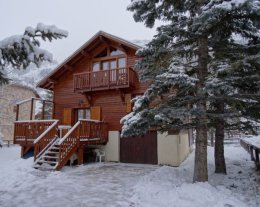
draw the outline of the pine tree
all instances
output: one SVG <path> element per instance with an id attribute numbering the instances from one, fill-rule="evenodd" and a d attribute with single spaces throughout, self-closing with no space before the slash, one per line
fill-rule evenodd
<path id="1" fill-rule="evenodd" d="M 122 135 L 126 136 L 143 133 L 151 127 L 164 131 L 174 128 L 195 128 L 197 133 L 196 143 L 194 177 L 194 181 L 207 181 L 207 126 L 215 126 L 224 119 L 227 123 L 224 127 L 241 126 L 242 122 L 233 120 L 241 120 L 242 116 L 248 117 L 250 110 L 246 109 L 241 103 L 249 102 L 248 96 L 243 96 L 243 101 L 237 97 L 240 101 L 229 105 L 225 102 L 224 107 L 225 113 L 223 113 L 223 100 L 235 99 L 236 95 L 229 93 L 223 98 L 218 82 L 225 88 L 224 93 L 235 88 L 239 95 L 245 86 L 237 87 L 239 81 L 235 78 L 228 82 L 232 76 L 231 67 L 234 71 L 239 57 L 235 55 L 236 49 L 233 36 L 238 33 L 244 37 L 244 31 L 255 34 L 253 37 L 257 37 L 259 13 L 259 2 L 251 0 L 238 1 L 234 0 L 225 1 L 221 0 L 174 1 L 152 0 L 133 1 L 128 9 L 134 12 L 135 21 L 143 21 L 147 27 L 152 27 L 157 19 L 166 21 L 164 25 L 157 28 L 157 34 L 147 47 L 137 53 L 144 58 L 137 64 L 136 68 L 142 81 L 150 81 L 150 86 L 143 96 L 135 98 L 133 112 L 122 119 Z M 223 51 L 228 51 L 233 48 L 233 54 L 225 58 Z M 247 16 L 236 16 L 241 13 L 246 12 L 252 19 Z M 247 23 L 251 24 L 251 28 L 245 28 Z M 231 43 L 230 47 L 226 48 L 227 42 Z M 254 85 L 259 78 L 255 77 Z M 256 108 L 255 104 L 252 104 L 251 108 Z"/>
<path id="2" fill-rule="evenodd" d="M 54 39 L 59 39 L 65 37 L 69 34 L 65 31 L 60 29 L 53 25 L 49 26 L 39 23 L 35 28 L 27 27 L 23 35 L 16 35 L 12 36 L 0 41 L 0 85 L 8 82 L 8 78 L 5 75 L 5 68 L 10 66 L 17 69 L 25 68 L 32 63 L 39 67 L 43 61 L 52 61 L 52 54 L 45 50 L 40 48 L 40 43 L 39 38 L 45 41 L 47 40 L 51 41 Z"/>
<path id="3" fill-rule="evenodd" d="M 211 120 L 211 124 L 216 127 L 215 134 L 215 172 L 226 174 L 226 168 L 224 154 L 224 138 L 225 130 L 246 130 L 254 133 L 254 127 L 255 121 L 259 121 L 260 116 L 259 111 L 259 84 L 260 78 L 259 63 L 259 48 L 260 44 L 259 26 L 260 18 L 259 14 L 260 8 L 260 3 L 257 1 L 250 1 L 211 1 L 204 9 L 204 14 L 200 17 L 200 21 L 204 23 L 204 27 L 208 28 L 212 37 L 209 43 L 211 59 L 209 62 L 209 76 L 206 84 L 206 88 L 208 92 L 210 106 L 208 112 L 208 116 Z M 211 21 L 211 27 L 208 27 L 208 21 Z"/>

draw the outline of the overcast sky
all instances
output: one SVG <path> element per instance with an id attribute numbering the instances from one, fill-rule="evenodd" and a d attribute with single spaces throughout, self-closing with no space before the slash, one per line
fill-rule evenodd
<path id="1" fill-rule="evenodd" d="M 155 33 L 155 29 L 149 29 L 144 26 L 143 23 L 136 23 L 132 18 L 133 13 L 125 10 L 131 1 L 129 0 L 40 0 L 0 0 L 0 17 L 1 21 L 0 34 L 0 40 L 12 35 L 18 34 L 22 34 L 27 26 L 35 27 L 40 22 L 47 24 L 53 24 L 60 28 L 69 31 L 69 36 L 67 39 L 57 40 L 49 44 L 43 44 L 42 46 L 53 53 L 54 57 L 58 62 L 62 61 L 83 44 L 96 33 L 101 30 L 123 38 L 129 40 L 148 40 L 152 38 Z"/>

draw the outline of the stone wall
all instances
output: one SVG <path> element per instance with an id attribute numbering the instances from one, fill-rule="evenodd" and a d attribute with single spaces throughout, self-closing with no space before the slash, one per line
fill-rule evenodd
<path id="1" fill-rule="evenodd" d="M 32 97 L 36 97 L 36 95 L 34 91 L 33 90 L 26 87 L 21 86 L 17 85 L 5 85 L 1 87 L 0 88 L 0 130 L 3 134 L 4 140 L 13 140 L 14 122 L 16 118 L 16 109 L 15 111 L 16 102 L 24 100 Z M 30 102 L 23 104 L 20 107 L 19 120 L 28 120 L 30 117 Z"/>

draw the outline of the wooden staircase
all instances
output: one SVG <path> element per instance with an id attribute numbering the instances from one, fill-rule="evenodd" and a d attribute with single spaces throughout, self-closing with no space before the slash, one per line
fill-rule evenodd
<path id="1" fill-rule="evenodd" d="M 57 122 L 50 127 L 38 138 L 34 142 L 35 145 L 34 168 L 42 170 L 61 170 L 64 165 L 66 164 L 73 154 L 77 152 L 81 144 L 87 145 L 106 144 L 108 140 L 108 134 L 107 125 L 103 122 L 91 120 L 80 120 L 70 129 L 64 137 L 60 138 L 57 135 Z"/>
<path id="2" fill-rule="evenodd" d="M 59 147 L 58 143 L 60 139 L 55 137 L 54 140 L 55 140 L 51 146 L 47 149 L 46 150 L 37 160 L 35 160 L 34 164 L 34 168 L 44 170 L 55 170 L 58 165 L 59 161 Z"/>

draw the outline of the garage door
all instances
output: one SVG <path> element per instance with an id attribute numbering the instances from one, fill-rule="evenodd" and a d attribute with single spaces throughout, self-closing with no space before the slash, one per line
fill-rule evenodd
<path id="1" fill-rule="evenodd" d="M 120 139 L 120 161 L 124 163 L 135 163 L 152 164 L 156 164 L 158 163 L 157 152 L 157 133 L 156 131 L 152 131 L 145 134 L 147 135 L 131 137 L 123 138 Z"/>

